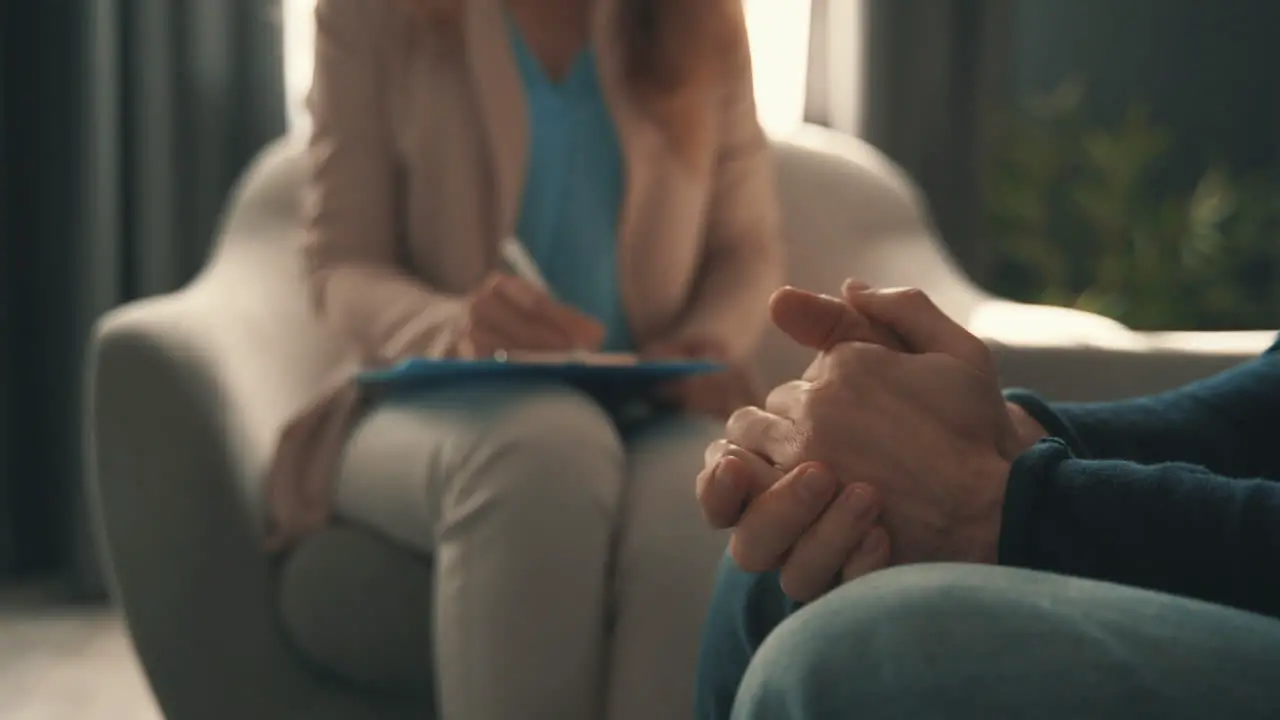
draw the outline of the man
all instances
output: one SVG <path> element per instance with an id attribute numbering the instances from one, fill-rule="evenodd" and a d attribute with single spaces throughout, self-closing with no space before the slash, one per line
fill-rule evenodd
<path id="1" fill-rule="evenodd" d="M 699 675 L 698 718 L 797 720 L 840 718 L 1280 718 L 1280 482 L 1280 352 L 1276 348 L 1239 368 L 1162 395 L 1107 403 L 1049 404 L 1024 391 L 1001 395 L 991 354 L 981 341 L 947 318 L 920 291 L 878 291 L 849 282 L 841 300 L 785 289 L 772 300 L 773 321 L 795 340 L 820 352 L 803 379 L 775 388 L 763 409 L 740 410 L 728 423 L 725 440 L 709 448 L 697 495 L 710 523 L 735 528 L 705 632 Z"/>

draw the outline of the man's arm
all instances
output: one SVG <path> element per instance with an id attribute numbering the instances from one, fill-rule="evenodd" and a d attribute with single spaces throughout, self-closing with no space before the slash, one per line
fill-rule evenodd
<path id="1" fill-rule="evenodd" d="M 1221 475 L 1238 478 L 1259 477 L 1280 479 L 1280 354 L 1278 342 L 1262 357 L 1215 376 L 1163 394 L 1114 402 L 1049 404 L 1028 393 L 1013 390 L 1007 395 L 1010 401 L 1022 407 L 1053 436 L 1064 440 L 1079 459 L 1113 459 L 1145 464 L 1180 462 L 1201 466 Z"/>
<path id="2" fill-rule="evenodd" d="M 1145 466 L 1120 460 L 1080 460 L 1062 440 L 1046 439 L 1018 458 L 1013 466 L 1006 495 L 999 549 L 999 563 L 1138 586 L 1280 617 L 1280 482 L 1227 478 L 1194 465 L 1170 463 Z"/>

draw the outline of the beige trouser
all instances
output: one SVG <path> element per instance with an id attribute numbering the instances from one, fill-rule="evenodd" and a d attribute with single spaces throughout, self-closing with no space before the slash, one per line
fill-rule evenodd
<path id="1" fill-rule="evenodd" d="M 726 538 L 704 527 L 694 498 L 693 484 L 706 444 L 722 431 L 716 422 L 685 418 L 663 420 L 621 438 L 611 419 L 585 395 L 561 386 L 502 384 L 445 390 L 382 405 L 361 422 L 350 443 L 337 487 L 338 512 L 435 556 L 435 601 L 433 618 L 438 702 L 443 720 L 650 720 L 690 718 L 699 633 Z"/>

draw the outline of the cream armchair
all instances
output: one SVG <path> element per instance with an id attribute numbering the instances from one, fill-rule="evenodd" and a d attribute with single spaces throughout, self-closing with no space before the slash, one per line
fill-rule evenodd
<path id="1" fill-rule="evenodd" d="M 175 720 L 274 720 L 297 717 L 326 720 L 432 717 L 428 556 L 415 555 L 362 530 L 339 525 L 315 536 L 281 562 L 263 554 L 261 480 L 278 428 L 337 361 L 337 349 L 306 307 L 299 256 L 299 191 L 305 175 L 298 141 L 285 139 L 265 150 L 232 195 L 215 249 L 205 271 L 183 291 L 122 306 L 99 321 L 90 363 L 89 421 L 95 494 L 115 589 L 146 672 L 166 716 Z M 1154 390 L 1226 367 L 1261 349 L 1265 336 L 1157 336 L 1134 333 L 1097 316 L 1006 302 L 984 293 L 959 272 L 934 236 L 918 193 L 898 169 L 861 142 L 814 128 L 777 146 L 793 284 L 831 290 L 850 274 L 877 284 L 923 286 L 949 314 L 993 341 L 1010 382 L 1040 387 L 1061 398 L 1094 398 Z M 811 356 L 774 335 L 761 350 L 760 362 L 771 382 L 798 375 Z"/>

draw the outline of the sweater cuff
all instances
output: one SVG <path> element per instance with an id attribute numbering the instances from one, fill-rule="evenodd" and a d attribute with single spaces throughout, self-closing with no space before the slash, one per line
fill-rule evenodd
<path id="1" fill-rule="evenodd" d="M 1050 404 L 1036 394 L 1028 390 L 1016 388 L 1004 391 L 1006 401 L 1019 406 L 1033 419 L 1043 427 L 1050 437 L 1059 439 L 1064 442 L 1074 455 L 1081 457 L 1090 457 L 1087 449 L 1074 429 L 1065 418 L 1053 409 Z"/>
<path id="2" fill-rule="evenodd" d="M 1062 439 L 1051 437 L 1040 441 L 1013 461 L 1007 482 L 998 547 L 998 561 L 1000 565 L 1036 569 L 1034 534 L 1043 501 L 1053 470 L 1062 462 L 1072 457 L 1071 449 Z"/>

